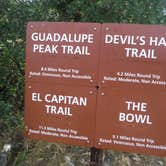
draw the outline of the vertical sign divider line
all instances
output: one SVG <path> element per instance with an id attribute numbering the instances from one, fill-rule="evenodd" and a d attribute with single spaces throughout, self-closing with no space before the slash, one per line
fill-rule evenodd
<path id="1" fill-rule="evenodd" d="M 96 93 L 97 91 L 96 96 L 96 104 L 95 111 L 95 115 L 94 119 L 95 117 L 94 138 L 94 147 L 90 148 L 90 166 L 101 166 L 103 161 L 102 162 L 103 158 L 103 150 L 101 149 L 96 148 L 96 145 L 95 145 L 97 141 L 96 132 L 97 117 L 98 105 L 98 96 L 100 95 L 99 91 L 100 93 L 100 84 L 99 79 L 100 81 L 100 76 L 101 56 L 102 56 L 101 53 L 102 36 L 102 23 L 100 23 L 100 30 L 99 35 L 100 33 L 99 40 L 100 40 L 99 43 L 99 47 L 98 49 L 99 53 L 99 57 L 97 67 L 98 65 L 97 72 L 97 78 Z"/>

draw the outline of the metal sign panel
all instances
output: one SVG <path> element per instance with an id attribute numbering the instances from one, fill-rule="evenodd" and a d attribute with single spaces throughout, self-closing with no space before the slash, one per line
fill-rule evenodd
<path id="1" fill-rule="evenodd" d="M 94 88 L 84 87 L 63 86 L 51 84 L 32 83 L 28 83 L 26 86 L 25 111 L 25 137 L 33 139 L 38 139 L 50 142 L 57 142 L 74 145 L 86 146 L 91 147 L 93 144 L 94 129 L 95 121 L 96 93 Z"/>
<path id="2" fill-rule="evenodd" d="M 131 89 L 122 85 L 121 86 L 109 88 L 105 88 L 100 91 L 100 95 L 98 99 L 97 115 L 96 124 L 96 145 L 98 148 L 119 150 L 124 151 L 131 152 L 148 154 L 153 155 L 166 156 L 166 146 L 165 139 L 166 141 L 165 126 L 166 120 L 164 114 L 166 107 L 164 100 L 166 97 L 166 93 L 163 91 L 159 91 L 158 88 L 151 90 L 151 88 L 140 87 L 138 88 L 131 87 Z"/>
<path id="3" fill-rule="evenodd" d="M 96 146 L 99 148 L 107 148 L 131 152 L 135 152 L 165 156 L 166 154 L 166 139 L 165 128 L 166 120 L 164 112 L 166 108 L 165 102 L 166 94 L 166 68 L 165 64 L 166 62 L 165 49 L 166 45 L 165 32 L 165 26 L 142 25 L 112 24 L 103 24 L 102 30 L 100 66 L 100 77 L 99 84 L 100 90 L 98 98 L 97 107 L 96 134 Z"/>
<path id="4" fill-rule="evenodd" d="M 27 27 L 26 54 L 26 81 L 34 81 L 53 82 L 57 84 L 78 85 L 84 85 L 89 86 L 97 84 L 97 76 L 99 57 L 100 28 L 101 30 L 100 24 L 94 23 L 66 23 L 62 22 L 58 23 L 42 22 L 29 22 Z"/>
<path id="5" fill-rule="evenodd" d="M 166 68 L 165 64 L 166 62 L 165 49 L 166 45 L 165 32 L 165 26 L 145 25 L 140 25 L 118 24 L 103 24 L 102 29 L 102 35 L 100 65 L 100 87 L 109 87 L 115 84 L 123 84 L 128 86 L 132 84 L 144 86 L 151 86 L 151 88 L 156 86 L 165 88 L 166 84 L 166 74 L 165 76 Z"/>

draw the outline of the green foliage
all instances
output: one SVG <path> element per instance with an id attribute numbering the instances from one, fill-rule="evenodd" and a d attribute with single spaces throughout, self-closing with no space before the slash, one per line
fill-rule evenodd
<path id="1" fill-rule="evenodd" d="M 15 113 L 12 109 L 12 105 L 11 105 L 8 103 L 6 103 L 2 101 L 0 101 L 0 109 L 1 107 L 0 115 L 1 119 L 0 117 L 0 129 L 1 133 L 0 135 L 4 133 L 13 133 L 13 132 L 15 129 L 16 128 L 19 126 L 20 129 L 20 126 L 22 130 L 21 123 L 22 125 L 22 119 L 23 119 L 20 115 Z"/>
<path id="2" fill-rule="evenodd" d="M 98 22 L 108 22 L 129 23 L 133 23 L 158 24 L 162 24 L 166 23 L 166 19 L 163 15 L 163 10 L 166 6 L 166 2 L 163 0 L 110 0 L 61 0 L 57 1 L 47 1 L 47 4 L 51 10 L 55 9 L 58 13 L 58 20 L 65 21 Z"/>

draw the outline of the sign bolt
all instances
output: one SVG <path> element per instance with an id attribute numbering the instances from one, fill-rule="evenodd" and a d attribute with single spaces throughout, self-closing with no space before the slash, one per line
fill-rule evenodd
<path id="1" fill-rule="evenodd" d="M 87 139 L 87 143 L 90 143 L 89 139 L 88 141 Z"/>
<path id="2" fill-rule="evenodd" d="M 102 91 L 101 95 L 104 96 L 104 93 Z"/>
<path id="3" fill-rule="evenodd" d="M 98 144 L 99 145 L 101 145 L 100 141 Z"/>
<path id="4" fill-rule="evenodd" d="M 33 28 L 33 25 L 30 25 L 30 28 Z"/>
<path id="5" fill-rule="evenodd" d="M 27 76 L 30 78 L 31 78 L 31 75 Z"/>
<path id="6" fill-rule="evenodd" d="M 105 83 L 104 79 L 102 82 L 103 83 Z"/>
<path id="7" fill-rule="evenodd" d="M 31 86 L 28 86 L 28 88 L 31 88 Z"/>
<path id="8" fill-rule="evenodd" d="M 90 80 L 91 84 L 93 81 L 94 80 Z"/>
<path id="9" fill-rule="evenodd" d="M 106 27 L 107 32 L 109 30 L 111 29 L 108 27 Z"/>
<path id="10" fill-rule="evenodd" d="M 93 28 L 96 32 L 97 28 L 96 27 Z"/>
<path id="11" fill-rule="evenodd" d="M 91 94 L 93 94 L 93 91 L 88 92 Z"/>

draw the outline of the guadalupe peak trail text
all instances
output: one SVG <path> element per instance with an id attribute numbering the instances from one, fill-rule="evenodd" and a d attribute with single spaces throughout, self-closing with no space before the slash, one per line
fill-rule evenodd
<path id="1" fill-rule="evenodd" d="M 56 54 L 54 55 L 61 53 L 61 54 L 80 55 L 90 55 L 89 46 L 88 48 L 87 44 L 93 44 L 94 40 L 94 35 L 92 34 L 87 34 L 73 33 L 75 34 L 68 33 L 70 34 L 62 33 L 64 34 L 56 33 L 42 33 L 34 32 L 33 34 L 32 32 L 31 38 L 33 42 L 41 42 L 41 43 L 40 44 L 36 43 L 33 44 L 33 52 L 36 53 L 43 53 Z M 48 44 L 43 44 L 42 42 L 48 42 L 46 43 Z M 75 45 L 70 45 L 72 44 L 77 44 Z M 80 43 L 82 44 L 80 47 Z M 51 43 L 52 44 L 49 44 L 47 43 Z"/>

